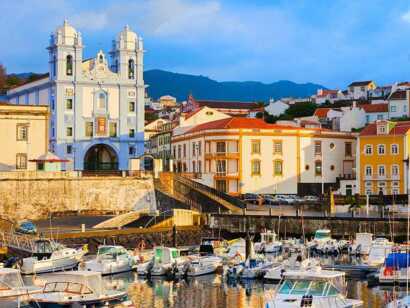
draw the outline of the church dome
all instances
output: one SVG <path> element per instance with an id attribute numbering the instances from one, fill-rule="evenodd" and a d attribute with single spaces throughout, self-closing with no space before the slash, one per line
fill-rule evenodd
<path id="1" fill-rule="evenodd" d="M 118 34 L 117 43 L 120 46 L 116 46 L 122 49 L 129 49 L 133 50 L 137 49 L 138 39 L 138 37 L 136 33 L 132 31 L 128 25 L 126 25 L 122 31 Z"/>
<path id="2" fill-rule="evenodd" d="M 58 27 L 55 32 L 54 35 L 54 42 L 57 44 L 74 45 L 78 44 L 81 45 L 81 39 L 80 35 L 73 26 L 70 25 L 67 20 L 65 20 L 62 26 Z"/>

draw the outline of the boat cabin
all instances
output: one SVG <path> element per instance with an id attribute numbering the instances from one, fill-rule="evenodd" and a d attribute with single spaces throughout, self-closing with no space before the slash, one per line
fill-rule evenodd
<path id="1" fill-rule="evenodd" d="M 273 231 L 268 231 L 260 234 L 261 236 L 261 242 L 264 243 L 274 243 L 272 242 L 276 241 L 277 236 L 275 232 Z"/>
<path id="2" fill-rule="evenodd" d="M 155 263 L 164 264 L 172 263 L 176 261 L 180 256 L 179 250 L 175 248 L 165 247 L 155 247 L 154 252 Z"/>
<path id="3" fill-rule="evenodd" d="M 331 231 L 328 229 L 320 229 L 315 232 L 314 240 L 326 240 L 331 239 Z"/>
<path id="4" fill-rule="evenodd" d="M 122 246 L 104 245 L 98 247 L 97 256 L 100 257 L 106 257 L 115 258 L 118 256 L 124 255 L 128 255 L 128 253 L 126 249 Z"/>
<path id="5" fill-rule="evenodd" d="M 0 271 L 0 297 L 2 297 L 3 293 L 6 291 L 18 288 L 22 288 L 24 285 L 19 270 L 10 268 L 1 268 Z"/>

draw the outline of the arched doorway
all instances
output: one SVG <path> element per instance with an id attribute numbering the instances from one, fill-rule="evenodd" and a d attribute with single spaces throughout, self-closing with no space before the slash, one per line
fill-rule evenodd
<path id="1" fill-rule="evenodd" d="M 84 159 L 84 170 L 118 170 L 118 158 L 116 153 L 113 148 L 107 145 L 103 144 L 98 144 L 91 147 L 86 153 Z"/>

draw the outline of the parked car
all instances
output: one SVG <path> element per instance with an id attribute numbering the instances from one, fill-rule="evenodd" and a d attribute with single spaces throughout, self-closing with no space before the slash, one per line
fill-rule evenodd
<path id="1" fill-rule="evenodd" d="M 306 195 L 308 196 L 304 196 L 304 198 L 303 198 L 306 203 L 310 203 L 314 204 L 319 202 L 319 198 L 316 196 L 310 195 Z"/>
<path id="2" fill-rule="evenodd" d="M 257 194 L 248 193 L 243 195 L 243 200 L 245 203 L 258 204 L 259 204 L 261 198 L 263 198 L 262 196 Z"/>
<path id="3" fill-rule="evenodd" d="M 37 234 L 37 228 L 33 222 L 29 221 L 24 221 L 16 228 L 16 232 L 22 233 L 25 234 Z"/>
<path id="4" fill-rule="evenodd" d="M 264 202 L 263 202 L 264 204 L 273 205 L 278 205 L 279 203 L 279 201 L 277 197 L 273 195 L 263 195 Z"/>

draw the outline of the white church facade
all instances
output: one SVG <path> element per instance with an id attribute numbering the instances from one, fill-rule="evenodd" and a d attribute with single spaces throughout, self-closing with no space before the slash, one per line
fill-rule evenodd
<path id="1" fill-rule="evenodd" d="M 109 61 L 106 54 L 99 50 L 95 58 L 83 59 L 83 44 L 81 34 L 65 21 L 50 37 L 49 51 L 49 74 L 44 78 L 9 90 L 7 94 L 9 102 L 15 104 L 40 105 L 48 105 L 50 109 L 49 138 L 50 151 L 71 161 L 64 166 L 64 170 L 127 170 L 129 158 L 142 155 L 144 151 L 144 95 L 145 87 L 143 77 L 143 43 L 141 38 L 126 26 L 113 43 Z"/>

